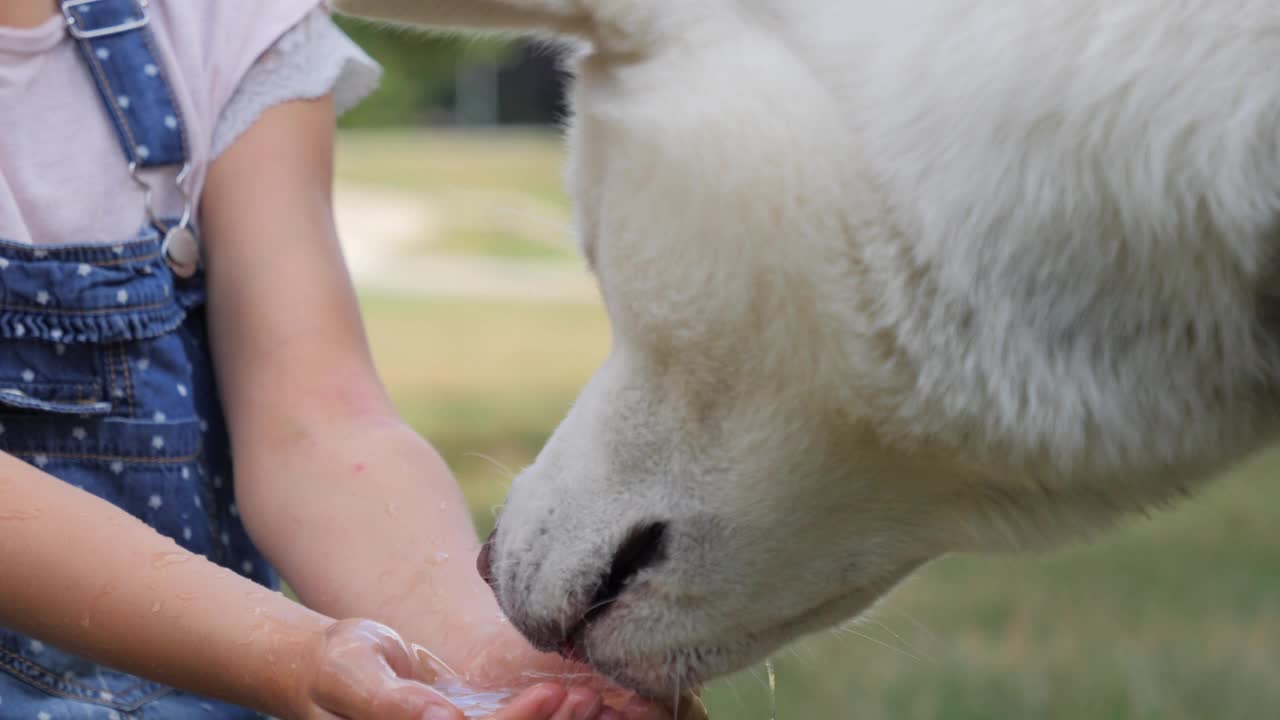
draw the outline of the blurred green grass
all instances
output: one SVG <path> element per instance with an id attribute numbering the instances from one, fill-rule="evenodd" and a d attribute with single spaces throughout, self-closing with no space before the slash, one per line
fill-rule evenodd
<path id="1" fill-rule="evenodd" d="M 777 657 L 780 720 L 1222 720 L 1280 718 L 1280 486 L 1275 480 L 1280 452 L 1271 452 L 1241 467 L 1189 504 L 1126 524 L 1093 544 L 1039 556 L 946 558 L 925 569 L 882 604 L 870 620 L 805 641 Z M 446 456 L 467 494 L 480 531 L 487 532 L 513 472 L 528 464 L 608 349 L 609 325 L 599 305 L 433 299 L 365 293 L 361 298 L 376 360 L 401 412 Z M 362 155 L 344 168 L 364 185 L 445 191 L 456 182 L 479 192 L 490 182 L 499 194 L 552 195 L 559 159 L 543 138 L 383 135 L 344 139 L 343 156 Z M 763 671 L 756 670 L 713 684 L 706 696 L 714 720 L 755 720 L 769 717 Z M 469 249 L 477 239 L 461 234 L 447 239 Z"/>
<path id="2" fill-rule="evenodd" d="M 516 132 L 362 130 L 344 132 L 338 147 L 336 171 L 339 181 L 373 189 L 385 189 L 408 197 L 433 211 L 432 235 L 420 238 L 412 250 L 418 253 L 463 254 L 527 260 L 576 261 L 577 256 L 568 241 L 569 203 L 562 182 L 563 144 L 555 132 L 536 130 Z"/>

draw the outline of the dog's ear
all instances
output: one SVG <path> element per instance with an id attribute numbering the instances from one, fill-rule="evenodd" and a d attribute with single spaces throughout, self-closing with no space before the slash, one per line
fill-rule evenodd
<path id="1" fill-rule="evenodd" d="M 583 0 L 336 0 L 335 9 L 343 14 L 427 27 L 526 32 L 548 32 L 569 35 L 585 35 L 588 31 L 590 19 Z"/>

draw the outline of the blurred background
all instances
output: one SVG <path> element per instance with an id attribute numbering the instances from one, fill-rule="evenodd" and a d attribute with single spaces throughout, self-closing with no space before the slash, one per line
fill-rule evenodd
<path id="1" fill-rule="evenodd" d="M 467 493 L 480 529 L 487 534 L 513 473 L 528 464 L 609 347 L 609 328 L 593 285 L 572 247 L 568 200 L 561 187 L 563 152 L 556 125 L 563 116 L 563 76 L 548 49 L 518 44 L 432 39 L 345 22 L 346 28 L 387 70 L 381 91 L 344 119 L 339 152 L 338 217 L 379 366 L 402 412 L 448 459 Z M 1097 543 L 1041 556 L 947 558 L 917 574 L 868 619 L 814 638 L 776 657 L 780 720 L 1226 720 L 1280 717 L 1280 485 L 1275 481 L 1280 455 L 1274 453 L 1247 463 L 1192 504 L 1132 522 Z M 770 717 L 764 669 L 756 669 L 710 686 L 706 696 L 713 720 L 756 720 Z"/>

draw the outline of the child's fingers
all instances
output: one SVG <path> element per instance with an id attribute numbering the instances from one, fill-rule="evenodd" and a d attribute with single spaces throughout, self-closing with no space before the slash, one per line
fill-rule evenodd
<path id="1" fill-rule="evenodd" d="M 523 692 L 489 720 L 550 720 L 554 717 L 559 720 L 555 713 L 565 704 L 568 694 L 562 687 L 555 685 L 538 685 Z"/>
<path id="2" fill-rule="evenodd" d="M 420 683 L 396 677 L 372 662 L 370 667 L 354 669 L 344 682 L 334 683 L 322 689 L 317 695 L 317 701 L 321 708 L 335 718 L 394 720 L 465 720 L 464 715 L 442 695 L 433 689 Z"/>
<path id="3" fill-rule="evenodd" d="M 597 720 L 600 713 L 604 706 L 603 700 L 597 692 L 586 688 L 575 688 L 570 692 L 568 697 L 556 714 L 552 716 L 550 720 Z"/>

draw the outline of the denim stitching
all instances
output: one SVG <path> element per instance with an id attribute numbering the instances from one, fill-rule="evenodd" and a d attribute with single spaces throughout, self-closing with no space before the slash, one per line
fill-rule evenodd
<path id="1" fill-rule="evenodd" d="M 42 452 L 19 450 L 7 450 L 8 454 L 19 457 L 32 457 L 40 455 L 50 458 L 77 460 L 108 461 L 118 461 L 141 464 L 159 465 L 170 464 L 178 464 L 192 462 L 200 456 L 199 450 L 183 456 L 165 457 L 157 457 L 118 455 L 108 455 L 92 453 Z"/>
<path id="2" fill-rule="evenodd" d="M 159 79 L 164 83 L 178 122 L 177 130 L 184 157 L 189 157 L 189 152 L 186 131 L 186 124 L 182 109 L 169 81 L 166 73 L 159 73 Z M 143 33 L 143 40 L 151 54 L 157 63 L 162 62 L 162 55 L 157 51 L 150 33 Z"/>
<path id="3" fill-rule="evenodd" d="M 76 393 L 77 398 L 82 397 L 83 388 L 89 388 L 96 389 L 100 384 L 96 382 L 90 383 L 29 383 L 11 378 L 0 378 L 0 382 L 9 385 L 24 385 L 28 388 L 38 388 L 69 389 Z M 30 398 L 37 400 L 42 400 L 38 398 Z"/>
<path id="4" fill-rule="evenodd" d="M 137 417 L 132 380 L 132 376 L 124 344 L 118 345 L 126 388 L 128 407 L 128 417 Z"/>
<path id="5" fill-rule="evenodd" d="M 162 257 L 159 251 L 133 257 L 129 257 L 99 260 L 85 260 L 85 264 L 95 267 L 117 266 L 132 263 L 144 263 Z M 47 253 L 52 259 L 67 262 L 72 261 L 58 257 L 57 250 L 47 250 L 37 246 L 26 246 L 22 247 L 3 247 L 8 254 L 18 253 L 33 256 L 29 259 L 46 259 L 35 257 L 36 253 Z"/>
<path id="6" fill-rule="evenodd" d="M 91 262 L 85 263 L 95 267 L 103 267 L 114 266 L 132 263 L 143 263 L 161 257 L 161 253 L 157 253 L 141 256 L 134 258 L 124 258 L 113 260 L 107 260 L 96 262 Z"/>
<path id="7" fill-rule="evenodd" d="M 94 52 L 83 53 L 88 59 L 93 72 L 99 78 L 107 92 L 107 95 L 114 100 L 108 104 L 111 112 L 116 118 L 123 132 L 130 144 L 130 155 L 136 155 L 137 142 L 130 129 L 128 119 L 114 101 L 116 95 L 115 91 Z M 80 10 L 74 11 L 78 21 L 83 22 L 84 18 Z"/>
<path id="8" fill-rule="evenodd" d="M 77 315 L 104 315 L 116 313 L 143 311 L 161 309 L 172 306 L 172 302 L 166 301 L 143 305 L 123 306 L 112 308 L 82 309 L 65 309 L 38 307 L 9 304 L 0 304 L 0 310 L 9 310 L 40 314 Z"/>
<path id="9" fill-rule="evenodd" d="M 171 692 L 170 688 L 160 687 L 131 704 L 119 704 L 96 701 L 90 698 L 99 697 L 99 689 L 85 684 L 63 678 L 61 681 L 74 688 L 83 688 L 84 696 L 72 694 L 19 671 L 12 663 L 25 663 L 45 675 L 54 676 L 48 669 L 26 657 L 0 648 L 0 665 L 0 669 L 14 676 L 19 680 L 50 694 L 64 698 L 112 708 L 131 714 L 155 698 Z M 125 695 L 139 690 L 149 683 L 138 682 L 119 693 Z"/>
<path id="10" fill-rule="evenodd" d="M 109 382 L 107 390 L 108 397 L 114 401 L 118 387 L 115 372 L 115 365 L 112 353 L 108 347 L 104 353 L 109 377 Z"/>

